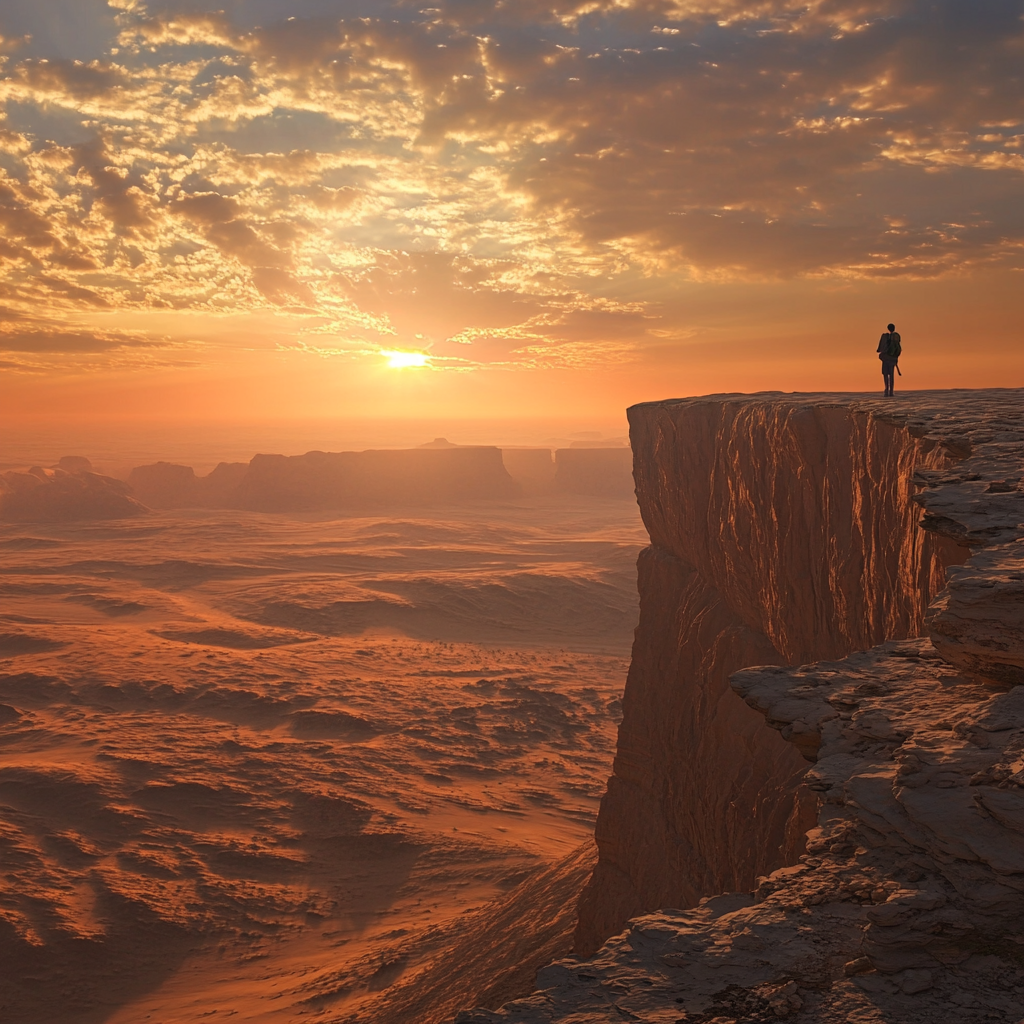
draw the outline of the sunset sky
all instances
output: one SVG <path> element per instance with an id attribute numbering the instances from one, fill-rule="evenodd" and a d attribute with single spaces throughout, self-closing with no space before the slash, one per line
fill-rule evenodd
<path id="1" fill-rule="evenodd" d="M 903 387 L 1024 386 L 1024 2 L 1020 0 L 735 0 L 217 0 L 215 5 L 102 0 L 5 0 L 0 8 L 0 417 L 250 418 L 427 416 L 613 418 L 636 400 L 734 390 L 881 390 L 874 344 L 889 319 L 904 334 Z"/>

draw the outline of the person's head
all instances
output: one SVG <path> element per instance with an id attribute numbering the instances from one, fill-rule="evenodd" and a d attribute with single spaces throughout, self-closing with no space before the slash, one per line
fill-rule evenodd
<path id="1" fill-rule="evenodd" d="M 895 330 L 895 325 L 891 323 L 887 325 L 887 328 L 890 333 L 891 332 Z"/>

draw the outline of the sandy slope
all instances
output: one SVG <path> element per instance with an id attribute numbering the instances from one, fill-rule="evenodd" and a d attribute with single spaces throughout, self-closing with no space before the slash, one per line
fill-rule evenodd
<path id="1" fill-rule="evenodd" d="M 452 1009 L 451 964 L 466 962 L 464 917 L 520 885 L 555 893 L 577 886 L 591 862 L 585 849 L 613 751 L 618 704 L 636 612 L 633 562 L 644 535 L 633 506 L 621 501 L 578 500 L 470 508 L 428 518 L 327 520 L 241 513 L 166 513 L 115 524 L 0 528 L 0 864 L 0 1009 L 5 1020 L 25 1022 L 292 1020 L 428 1021 Z M 486 911 L 481 933 L 498 943 L 517 913 L 514 893 Z"/>

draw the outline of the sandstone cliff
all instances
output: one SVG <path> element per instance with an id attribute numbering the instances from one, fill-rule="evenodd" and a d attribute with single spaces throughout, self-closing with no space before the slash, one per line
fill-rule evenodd
<path id="1" fill-rule="evenodd" d="M 889 639 L 920 635 L 929 600 L 943 587 L 945 566 L 964 561 L 967 548 L 919 529 L 913 474 L 923 470 L 943 471 L 954 461 L 948 447 L 933 437 L 921 437 L 855 402 L 784 396 L 728 397 L 640 405 L 629 410 L 638 499 L 652 542 L 639 563 L 641 606 L 615 767 L 597 826 L 600 864 L 582 903 L 577 948 L 591 950 L 638 913 L 666 906 L 689 906 L 705 895 L 753 888 L 758 876 L 795 860 L 812 819 L 798 793 L 804 766 L 799 754 L 730 694 L 728 675 L 751 664 L 790 664 L 840 656 Z"/>
<path id="2" fill-rule="evenodd" d="M 653 542 L 640 561 L 641 611 L 615 766 L 598 824 L 599 865 L 582 901 L 577 948 L 592 948 L 637 914 L 674 906 L 696 908 L 640 917 L 589 961 L 565 960 L 538 975 L 542 993 L 495 1013 L 463 1013 L 460 1021 L 758 1021 L 784 1017 L 805 1021 L 1019 1021 L 1024 1010 L 1024 761 L 1024 620 L 1022 616 L 1024 524 L 1024 414 L 1021 391 L 906 394 L 897 403 L 846 396 L 728 396 L 639 406 L 630 411 L 639 502 Z"/>

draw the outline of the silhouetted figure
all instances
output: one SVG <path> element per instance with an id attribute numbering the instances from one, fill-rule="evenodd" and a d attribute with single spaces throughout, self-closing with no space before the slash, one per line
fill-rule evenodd
<path id="1" fill-rule="evenodd" d="M 901 353 L 901 341 L 900 336 L 895 330 L 895 325 L 890 323 L 887 327 L 887 332 L 882 334 L 877 349 L 878 355 L 882 365 L 882 373 L 885 386 L 885 396 L 892 396 L 894 392 L 894 376 L 898 369 L 898 360 Z"/>

